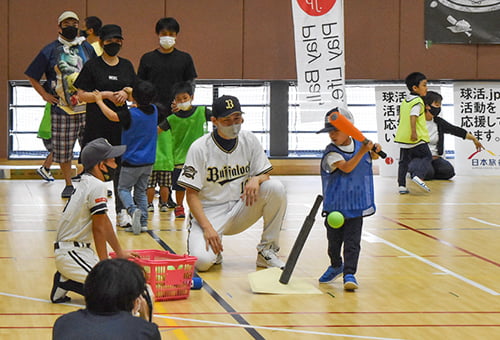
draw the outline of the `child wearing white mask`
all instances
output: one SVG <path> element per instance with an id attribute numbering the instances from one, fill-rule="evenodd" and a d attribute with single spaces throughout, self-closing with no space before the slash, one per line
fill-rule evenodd
<path id="1" fill-rule="evenodd" d="M 170 130 L 172 137 L 172 145 L 174 165 L 172 189 L 176 191 L 175 195 L 177 204 L 174 212 L 176 218 L 185 218 L 185 213 L 183 203 L 185 192 L 185 188 L 176 184 L 184 164 L 188 150 L 192 143 L 208 131 L 207 123 L 210 119 L 211 115 L 211 111 L 204 106 L 192 106 L 194 95 L 193 84 L 189 82 L 181 82 L 174 85 L 173 89 L 174 103 L 178 110 L 169 116 L 164 121 L 159 124 L 159 128 L 164 131 Z"/>

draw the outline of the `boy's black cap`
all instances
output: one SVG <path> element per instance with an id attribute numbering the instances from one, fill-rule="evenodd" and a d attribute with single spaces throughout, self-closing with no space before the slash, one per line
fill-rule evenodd
<path id="1" fill-rule="evenodd" d="M 329 123 L 329 116 L 334 112 L 339 112 L 344 116 L 352 123 L 354 123 L 354 119 L 352 113 L 345 107 L 336 107 L 327 112 L 325 116 L 325 120 L 324 124 L 325 124 L 324 128 L 316 132 L 318 134 L 324 132 L 336 131 L 339 130 Z"/>
<path id="2" fill-rule="evenodd" d="M 242 113 L 240 104 L 238 98 L 228 95 L 224 95 L 214 100 L 212 108 L 212 115 L 217 118 L 225 117 L 237 112 Z"/>
<path id="3" fill-rule="evenodd" d="M 98 138 L 88 143 L 83 149 L 81 153 L 81 161 L 83 165 L 85 170 L 89 170 L 99 163 L 105 160 L 110 158 L 114 158 L 122 155 L 126 149 L 125 145 L 112 146 L 105 138 Z"/>
<path id="4" fill-rule="evenodd" d="M 124 39 L 122 35 L 122 31 L 120 26 L 113 24 L 108 24 L 103 26 L 102 26 L 99 34 L 99 38 L 102 40 L 106 40 L 114 38 L 117 38 Z"/>

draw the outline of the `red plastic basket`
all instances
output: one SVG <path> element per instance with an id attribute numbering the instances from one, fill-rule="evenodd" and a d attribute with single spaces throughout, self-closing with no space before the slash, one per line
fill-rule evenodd
<path id="1" fill-rule="evenodd" d="M 147 275 L 147 281 L 150 285 L 155 295 L 155 300 L 160 301 L 184 299 L 189 296 L 195 265 L 197 258 L 193 256 L 173 254 L 167 251 L 157 250 L 132 250 L 137 253 L 142 257 L 138 258 L 131 258 L 130 260 L 139 264 L 143 267 Z M 115 257 L 115 253 L 110 253 L 110 257 Z"/>

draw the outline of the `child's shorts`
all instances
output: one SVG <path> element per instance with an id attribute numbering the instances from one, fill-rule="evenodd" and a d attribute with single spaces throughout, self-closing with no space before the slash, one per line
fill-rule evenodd
<path id="1" fill-rule="evenodd" d="M 148 180 L 148 183 L 147 187 L 150 188 L 155 188 L 157 185 L 161 187 L 170 187 L 172 184 L 172 173 L 171 171 L 167 171 L 153 170 Z"/>

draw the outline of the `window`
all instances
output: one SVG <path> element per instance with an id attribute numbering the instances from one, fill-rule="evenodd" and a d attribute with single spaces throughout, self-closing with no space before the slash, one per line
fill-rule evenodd
<path id="1" fill-rule="evenodd" d="M 270 116 L 271 112 L 270 93 L 270 81 L 232 80 L 197 80 L 193 105 L 204 105 L 210 108 L 214 99 L 222 95 L 233 95 L 239 98 L 245 118 L 244 128 L 255 133 L 266 151 L 270 150 Z M 37 138 L 38 127 L 43 115 L 45 103 L 27 81 L 10 81 L 9 154 L 9 159 L 44 159 L 47 154 L 41 139 Z M 314 133 L 323 127 L 323 116 L 320 120 L 313 122 L 301 122 L 297 96 L 297 88 L 295 82 L 290 82 L 288 94 L 289 109 L 288 122 L 288 141 L 289 157 L 320 157 L 323 149 L 330 142 L 327 134 Z M 349 107 L 354 114 L 356 125 L 368 138 L 377 141 L 375 90 L 376 86 L 401 85 L 401 83 L 389 82 L 383 83 L 349 82 L 346 86 L 346 93 Z M 453 87 L 451 83 L 430 83 L 428 87 L 436 89 L 443 95 L 442 117 L 453 123 Z M 454 138 L 445 138 L 445 147 L 448 157 L 453 159 Z M 78 142 L 74 149 L 76 158 L 79 152 Z"/>

